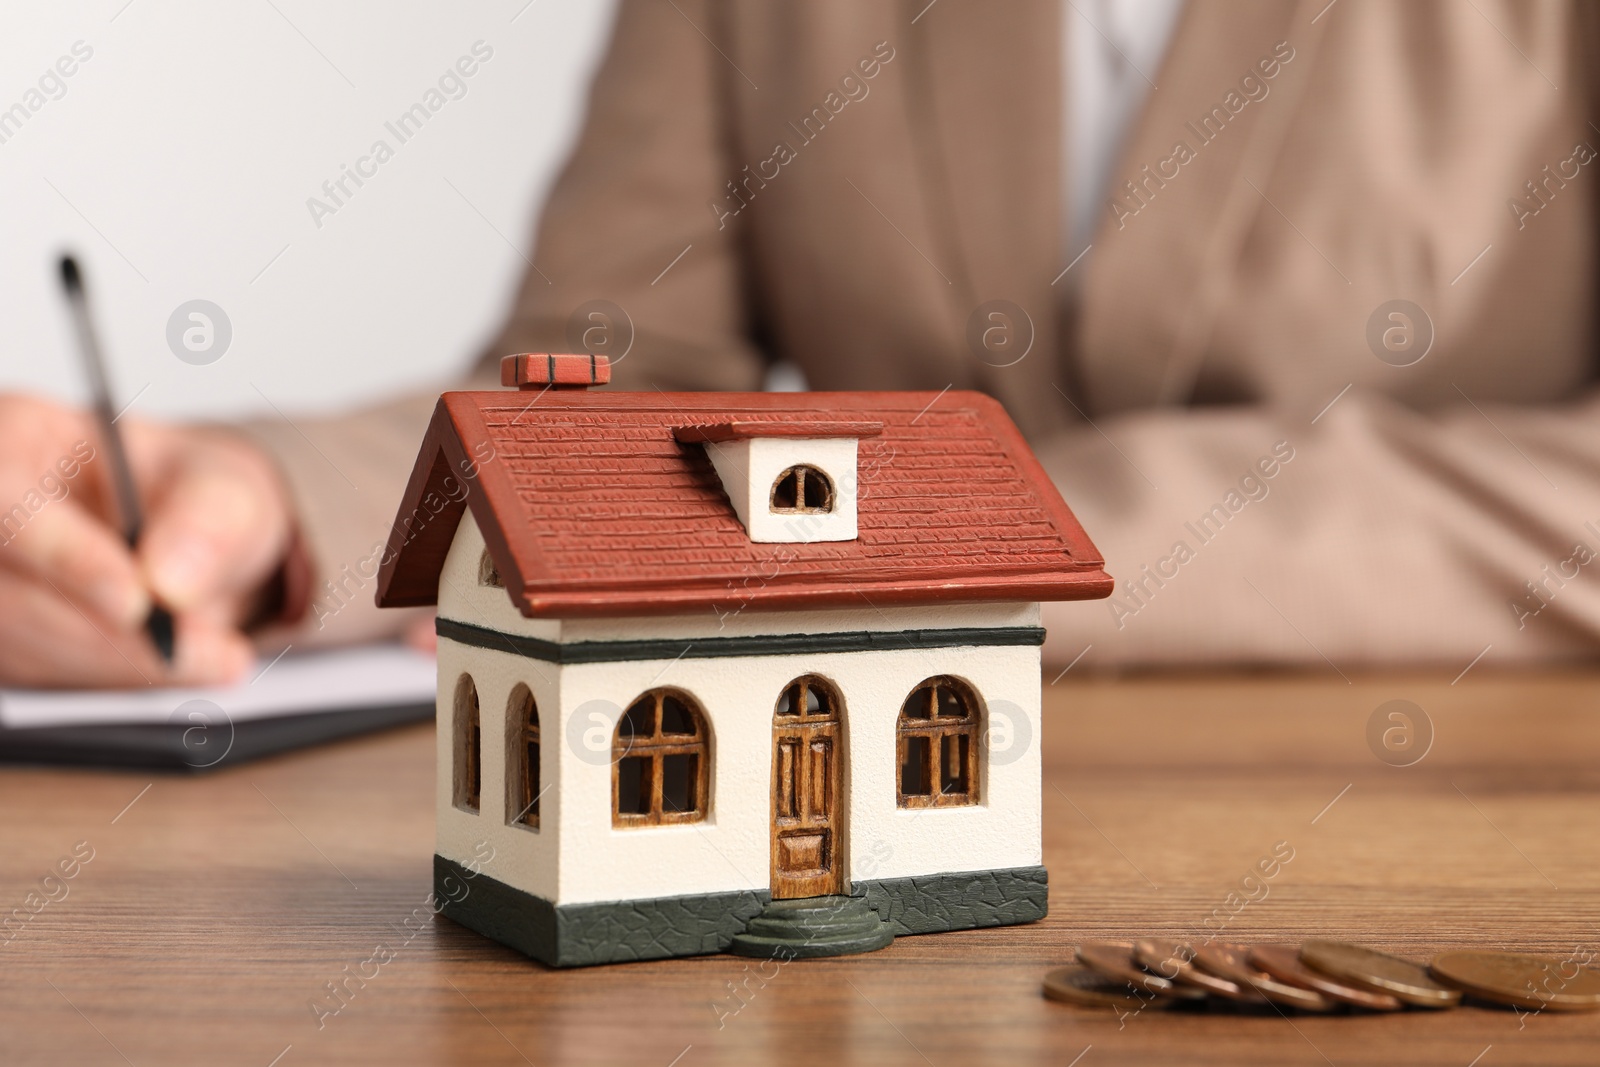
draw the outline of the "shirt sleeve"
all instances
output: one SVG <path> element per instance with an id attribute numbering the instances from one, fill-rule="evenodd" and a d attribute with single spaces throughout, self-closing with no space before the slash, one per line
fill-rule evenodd
<path id="1" fill-rule="evenodd" d="M 298 529 L 290 552 L 297 553 L 280 578 L 297 584 L 282 597 L 294 616 L 269 621 L 256 632 L 263 647 L 293 642 L 297 649 L 367 641 L 398 635 L 418 611 L 380 610 L 375 606 L 376 573 L 400 500 L 438 394 L 420 392 L 339 417 L 258 419 L 247 422 L 235 429 L 264 449 L 276 463 L 288 490 Z"/>
<path id="2" fill-rule="evenodd" d="M 1041 458 L 1106 559 L 1117 589 L 1107 602 L 1046 604 L 1047 661 L 1063 668 L 1082 653 L 1084 666 L 1259 664 L 1320 666 L 1333 673 L 1395 665 L 1453 668 L 1594 657 L 1600 634 L 1600 392 L 1557 407 L 1526 407 L 1466 400 L 1447 410 L 1419 412 L 1377 395 L 1352 391 L 1319 416 L 1237 408 L 1139 411 L 1078 428 L 1040 447 Z"/>

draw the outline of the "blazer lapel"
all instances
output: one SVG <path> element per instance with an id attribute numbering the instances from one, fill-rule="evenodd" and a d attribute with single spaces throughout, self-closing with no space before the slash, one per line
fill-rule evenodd
<path id="1" fill-rule="evenodd" d="M 942 244 L 937 254 L 951 279 L 951 329 L 959 332 L 966 380 L 1001 399 L 1030 435 L 1059 428 L 1069 408 L 1050 384 L 1058 379 L 1058 293 L 1049 285 L 1061 268 L 1062 199 L 1061 136 L 1063 110 L 1060 0 L 992 4 L 971 0 L 910 0 L 907 51 L 913 65 L 910 110 L 920 175 L 938 218 Z M 992 302 L 1015 304 L 1022 316 Z"/>
<path id="2" fill-rule="evenodd" d="M 1186 400 L 1250 222 L 1261 212 L 1274 210 L 1260 194 L 1310 73 L 1320 29 L 1312 20 L 1321 4 L 1260 0 L 1235 0 L 1229 3 L 1188 3 L 1142 114 L 1128 138 L 1112 181 L 1111 195 L 1088 258 L 1077 344 L 1082 375 L 1093 410 L 1104 411 Z"/>

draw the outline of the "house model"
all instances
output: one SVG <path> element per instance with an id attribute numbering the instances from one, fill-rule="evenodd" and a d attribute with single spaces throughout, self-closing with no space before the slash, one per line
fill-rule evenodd
<path id="1" fill-rule="evenodd" d="M 517 355 L 503 361 L 502 380 L 519 391 L 445 393 L 424 438 L 377 580 L 380 606 L 438 605 L 437 893 L 445 916 L 550 965 L 567 966 L 718 952 L 789 958 L 879 949 L 895 936 L 1029 922 L 1047 914 L 1047 874 L 1041 863 L 1041 601 L 1105 597 L 1112 588 L 1099 555 L 998 402 L 977 393 L 634 393 L 591 390 L 610 379 L 605 356 Z"/>

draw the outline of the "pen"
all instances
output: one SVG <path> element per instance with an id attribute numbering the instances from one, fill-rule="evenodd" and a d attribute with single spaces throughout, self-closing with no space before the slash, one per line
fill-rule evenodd
<path id="1" fill-rule="evenodd" d="M 75 259 L 69 255 L 60 260 L 61 281 L 72 316 L 80 352 L 90 377 L 94 403 L 105 450 L 110 456 L 113 486 L 123 535 L 130 548 L 136 547 L 142 532 L 143 518 L 137 492 L 110 398 L 110 391 L 101 351 L 90 314 L 83 279 Z M 144 627 L 163 659 L 170 663 L 174 658 L 175 630 L 172 614 L 159 604 L 153 604 Z"/>

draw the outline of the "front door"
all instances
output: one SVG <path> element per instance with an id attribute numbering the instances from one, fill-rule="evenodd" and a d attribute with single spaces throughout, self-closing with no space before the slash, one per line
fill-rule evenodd
<path id="1" fill-rule="evenodd" d="M 838 701 L 829 686 L 815 678 L 803 678 L 791 684 L 781 697 L 774 716 L 772 769 L 773 795 L 771 834 L 771 890 L 773 899 L 800 898 L 843 893 L 839 825 L 842 742 Z"/>

